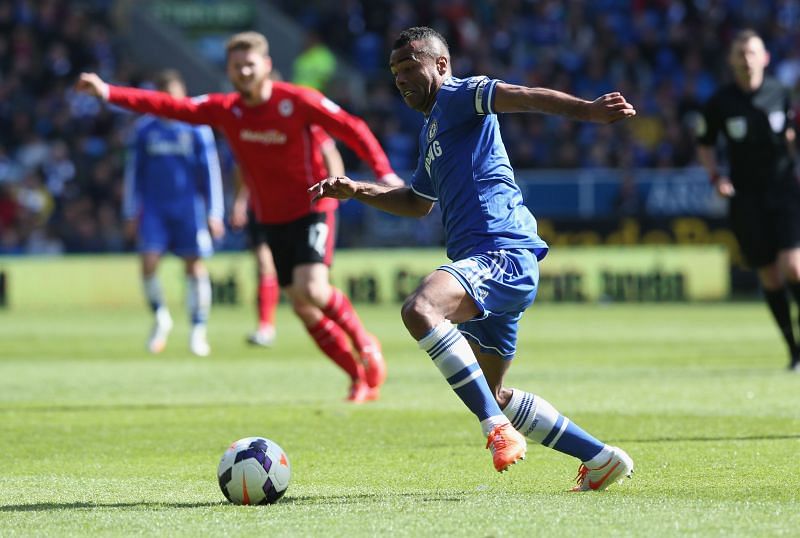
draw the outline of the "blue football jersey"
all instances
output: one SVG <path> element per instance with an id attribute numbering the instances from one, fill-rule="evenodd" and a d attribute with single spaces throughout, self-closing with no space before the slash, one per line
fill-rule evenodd
<path id="1" fill-rule="evenodd" d="M 123 217 L 134 218 L 146 212 L 204 220 L 207 216 L 222 219 L 224 212 L 221 176 L 219 162 L 212 130 L 206 126 L 195 126 L 180 122 L 160 119 L 152 116 L 144 116 L 137 121 L 132 134 L 125 171 L 125 187 L 123 205 Z"/>
<path id="2" fill-rule="evenodd" d="M 540 260 L 546 255 L 548 246 L 538 235 L 536 220 L 524 203 L 520 189 L 515 183 L 513 171 L 501 137 L 498 120 L 493 109 L 494 91 L 498 80 L 482 76 L 463 79 L 452 77 L 446 80 L 438 92 L 435 103 L 419 136 L 420 158 L 411 181 L 411 188 L 417 195 L 440 204 L 446 237 L 447 256 L 452 260 L 458 260 L 476 253 L 518 248 L 532 249 Z"/>

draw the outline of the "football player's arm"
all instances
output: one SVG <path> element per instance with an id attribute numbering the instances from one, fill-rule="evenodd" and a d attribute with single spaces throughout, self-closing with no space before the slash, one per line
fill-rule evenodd
<path id="1" fill-rule="evenodd" d="M 610 123 L 634 116 L 636 112 L 634 108 L 621 93 L 617 92 L 602 95 L 593 101 L 588 101 L 563 92 L 546 88 L 521 86 L 502 82 L 498 82 L 494 89 L 494 97 L 493 108 L 496 113 L 527 112 L 536 112 L 562 116 L 575 120 L 603 123 Z"/>
<path id="2" fill-rule="evenodd" d="M 729 178 L 719 172 L 719 167 L 716 155 L 716 147 L 700 143 L 697 147 L 697 156 L 698 160 L 708 174 L 710 181 L 719 195 L 725 197 L 731 197 L 735 192 L 733 186 Z"/>
<path id="3" fill-rule="evenodd" d="M 244 180 L 240 166 L 235 164 L 233 170 L 233 174 L 235 179 L 236 191 L 234 202 L 232 207 L 231 220 L 231 225 L 236 229 L 241 229 L 247 224 L 248 218 L 249 196 L 249 190 Z"/>
<path id="4" fill-rule="evenodd" d="M 389 184 L 397 184 L 397 177 L 389 162 L 388 158 L 377 140 L 365 122 L 360 118 L 345 111 L 340 107 L 320 94 L 310 92 L 300 97 L 298 101 L 308 122 L 321 127 L 328 133 L 343 142 L 349 147 L 365 162 L 369 165 L 378 181 Z"/>
<path id="5" fill-rule="evenodd" d="M 112 85 L 105 82 L 97 75 L 93 73 L 82 73 L 75 87 L 77 91 L 98 97 L 110 103 L 141 113 L 149 113 L 154 115 L 196 124 L 205 124 L 214 125 L 216 116 L 214 103 L 205 96 L 194 98 L 175 98 L 164 92 Z"/>
<path id="6" fill-rule="evenodd" d="M 796 119 L 796 114 L 792 104 L 792 99 L 789 91 L 785 89 L 785 104 L 784 109 L 786 116 L 787 127 L 785 133 L 789 154 L 793 160 L 797 158 L 797 140 L 796 131 L 794 127 Z"/>
<path id="7" fill-rule="evenodd" d="M 309 188 L 308 192 L 316 199 L 324 197 L 330 197 L 343 200 L 348 199 L 355 199 L 385 212 L 404 217 L 423 217 L 430 212 L 434 202 L 418 195 L 409 187 L 394 187 L 364 182 L 353 181 L 346 177 L 329 177 Z"/>
<path id="8" fill-rule="evenodd" d="M 320 147 L 325 167 L 329 176 L 345 176 L 345 168 L 342 156 L 337 148 L 334 140 L 325 134 L 321 134 L 320 137 Z"/>
<path id="9" fill-rule="evenodd" d="M 213 133 L 209 127 L 204 126 L 197 129 L 198 145 L 200 160 L 200 173 L 203 179 L 207 208 L 207 219 L 209 231 L 214 239 L 223 238 L 225 231 L 223 220 L 224 212 L 221 171 Z"/>
<path id="10" fill-rule="evenodd" d="M 124 233 L 127 238 L 132 239 L 136 236 L 138 225 L 138 217 L 140 212 L 141 198 L 140 192 L 141 188 L 141 159 L 138 136 L 134 136 L 128 147 L 123 175 L 123 189 L 122 214 L 124 221 Z"/>
<path id="11" fill-rule="evenodd" d="M 321 145 L 322 156 L 329 176 L 345 176 L 345 168 L 342 156 L 338 149 L 334 140 L 326 135 L 326 139 Z M 391 187 L 401 187 L 406 184 L 401 178 L 394 173 L 389 173 L 376 178 L 377 183 Z"/>
<path id="12" fill-rule="evenodd" d="M 695 132 L 697 143 L 697 160 L 706 171 L 710 181 L 719 195 L 723 197 L 731 197 L 735 193 L 732 183 L 728 177 L 720 172 L 716 149 L 716 144 L 719 133 L 720 115 L 717 105 L 717 100 L 713 98 L 705 106 L 695 126 Z"/>

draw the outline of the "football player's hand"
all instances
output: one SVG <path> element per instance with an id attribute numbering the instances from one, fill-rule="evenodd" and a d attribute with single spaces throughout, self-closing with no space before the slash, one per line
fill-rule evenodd
<path id="1" fill-rule="evenodd" d="M 732 197 L 735 193 L 735 189 L 732 183 L 729 178 L 724 176 L 719 176 L 716 181 L 714 185 L 717 193 L 724 198 L 728 198 Z"/>
<path id="2" fill-rule="evenodd" d="M 356 190 L 356 184 L 346 176 L 336 176 L 327 178 L 310 187 L 308 191 L 312 196 L 312 202 L 324 197 L 329 197 L 344 200 L 352 198 L 355 194 Z"/>
<path id="3" fill-rule="evenodd" d="M 108 86 L 96 73 L 81 73 L 78 81 L 75 86 L 76 91 L 84 93 L 107 100 L 108 94 Z"/>
<path id="4" fill-rule="evenodd" d="M 138 219 L 129 219 L 124 221 L 123 231 L 124 237 L 129 240 L 134 240 L 136 237 L 138 229 Z"/>
<path id="5" fill-rule="evenodd" d="M 237 230 L 243 228 L 247 224 L 248 220 L 247 208 L 248 204 L 247 200 L 241 201 L 237 198 L 232 207 L 230 222 L 232 227 Z"/>
<path id="6" fill-rule="evenodd" d="M 607 124 L 637 115 L 632 104 L 628 103 L 623 95 L 618 92 L 613 92 L 599 97 L 589 104 L 591 121 Z"/>
<path id="7" fill-rule="evenodd" d="M 211 217 L 207 219 L 208 228 L 211 235 L 213 239 L 218 240 L 225 236 L 225 229 L 223 221 L 220 219 Z"/>

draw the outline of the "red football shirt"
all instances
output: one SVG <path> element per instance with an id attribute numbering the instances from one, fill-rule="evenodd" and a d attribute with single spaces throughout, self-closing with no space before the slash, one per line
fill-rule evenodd
<path id="1" fill-rule="evenodd" d="M 243 172 L 256 218 L 260 223 L 275 224 L 293 221 L 313 211 L 321 211 L 336 207 L 336 201 L 327 198 L 311 203 L 307 188 L 328 175 L 320 153 L 318 139 L 312 136 L 311 127 L 317 125 L 346 144 L 363 160 L 369 164 L 378 179 L 393 172 L 386 155 L 364 121 L 348 113 L 317 91 L 275 80 L 270 98 L 264 103 L 254 106 L 247 106 L 239 93 L 210 94 L 193 98 L 177 99 L 161 92 L 109 85 L 109 102 L 142 113 L 149 113 L 190 123 L 211 125 L 224 133 Z"/>

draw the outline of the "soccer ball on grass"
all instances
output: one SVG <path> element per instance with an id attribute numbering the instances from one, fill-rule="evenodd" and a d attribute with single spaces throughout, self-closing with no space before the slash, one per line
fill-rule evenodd
<path id="1" fill-rule="evenodd" d="M 247 437 L 234 442 L 224 453 L 218 466 L 217 473 L 220 488 L 227 499 L 234 504 L 246 505 L 255 504 L 273 504 L 283 496 L 289 484 L 291 469 L 287 456 L 280 446 L 271 440 L 261 437 Z"/>

